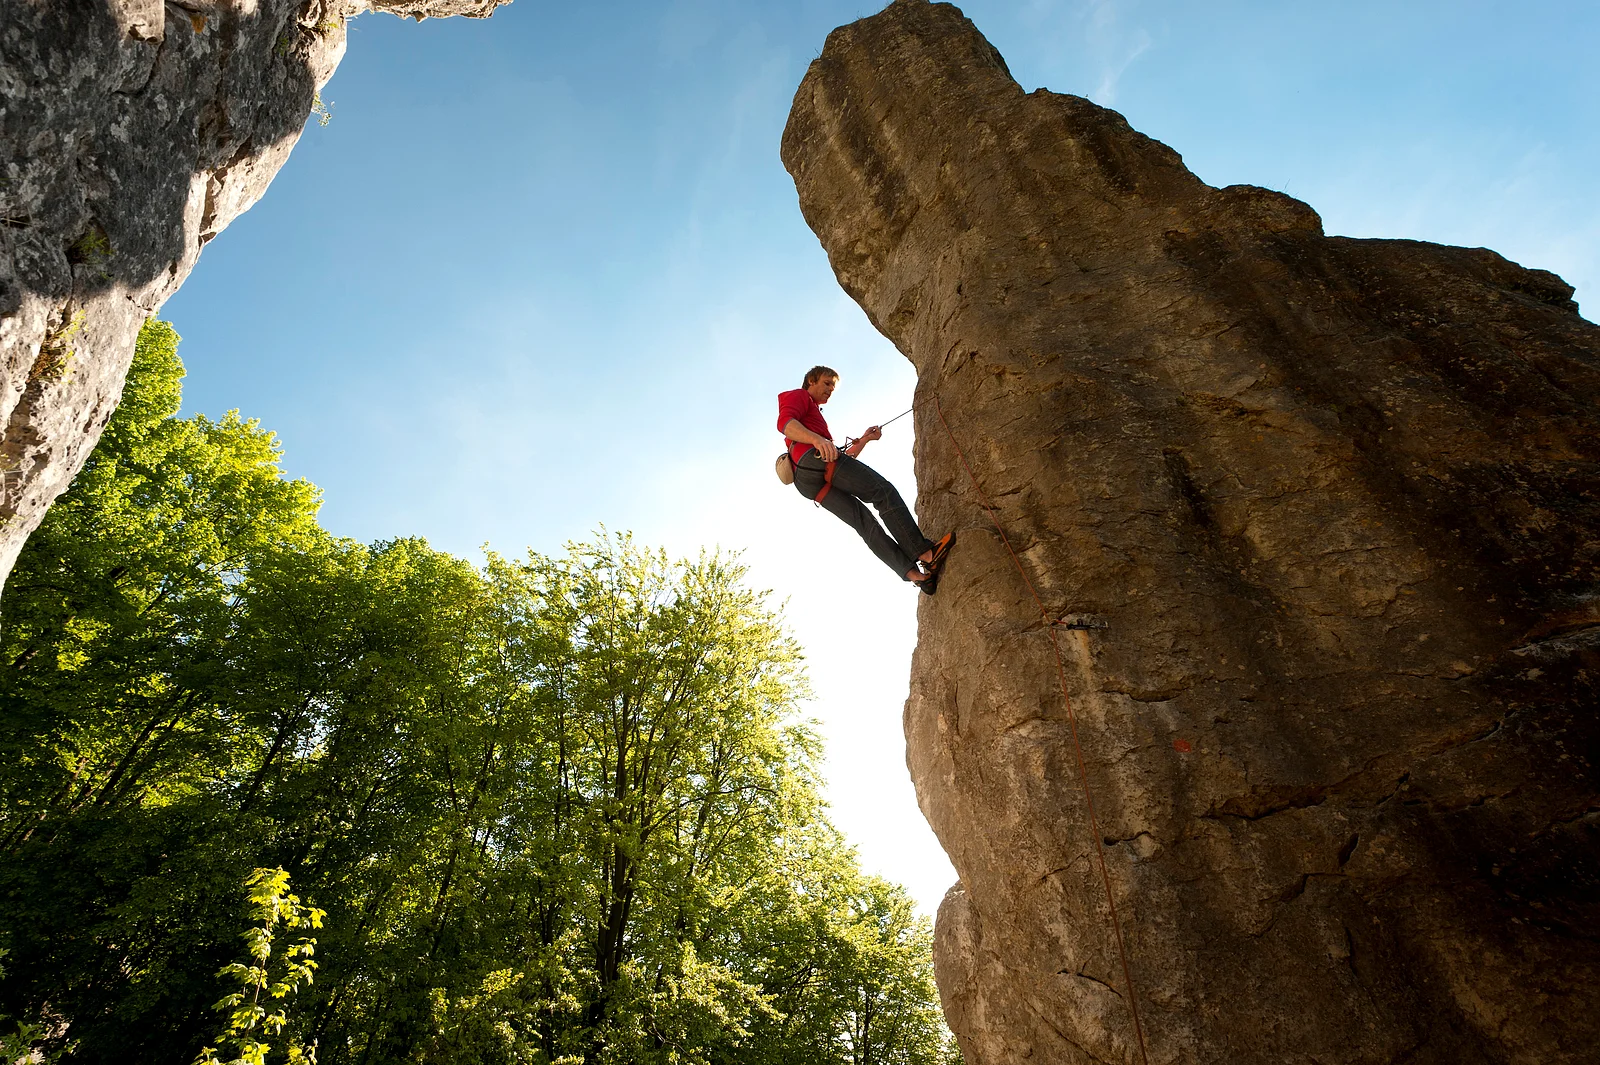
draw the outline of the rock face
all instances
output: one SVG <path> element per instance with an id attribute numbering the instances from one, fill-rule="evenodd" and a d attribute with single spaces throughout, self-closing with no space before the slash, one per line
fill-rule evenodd
<path id="1" fill-rule="evenodd" d="M 1600 329 L 1580 317 L 1564 282 L 1481 249 L 1328 237 L 1308 205 L 1257 187 L 1210 188 L 1117 114 L 1077 97 L 1020 90 L 996 52 L 953 6 L 905 0 L 833 33 L 798 90 L 782 147 L 804 211 L 844 287 L 918 369 L 918 509 L 928 529 L 961 531 L 938 596 L 924 601 L 904 725 L 919 801 L 961 875 L 938 914 L 938 976 L 947 1014 L 971 1065 L 1023 1062 L 1422 1063 L 1594 1062 L 1600 1040 L 1600 722 Z M 1070 696 L 1110 886 L 1102 882 L 1063 689 Z M 1020 573 L 981 506 L 955 447 L 960 446 L 1019 558 Z M 1046 616 L 1086 615 L 1105 628 L 1048 627 L 1021 574 L 1035 585 Z M 1108 902 L 1119 913 L 1133 985 L 1124 977 Z"/>
<path id="2" fill-rule="evenodd" d="M 486 18 L 502 0 L 162 0 L 0 0 L 0 565 L 2 583 L 26 538 L 81 466 L 118 401 L 138 328 L 184 281 L 204 244 L 258 200 L 294 145 L 321 88 L 343 56 L 347 19 L 369 7 L 418 18 L 451 14 Z"/>

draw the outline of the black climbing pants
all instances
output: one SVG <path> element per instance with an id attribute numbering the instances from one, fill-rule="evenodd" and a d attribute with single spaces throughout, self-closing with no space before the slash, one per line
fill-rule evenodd
<path id="1" fill-rule="evenodd" d="M 917 557 L 934 546 L 922 533 L 905 502 L 891 483 L 862 461 L 841 452 L 838 458 L 831 489 L 820 505 L 856 531 L 877 557 L 904 579 L 906 574 L 917 569 Z M 816 450 L 812 448 L 796 464 L 794 486 L 806 499 L 814 499 L 824 484 L 826 465 Z M 877 518 L 866 507 L 869 502 L 877 511 Z"/>

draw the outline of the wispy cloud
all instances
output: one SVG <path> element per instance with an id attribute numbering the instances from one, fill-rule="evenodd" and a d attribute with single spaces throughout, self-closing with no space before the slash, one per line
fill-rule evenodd
<path id="1" fill-rule="evenodd" d="M 1133 20 L 1132 11 L 1136 4 L 1133 0 L 1091 0 L 1084 6 L 1085 40 L 1099 67 L 1097 83 L 1092 98 L 1102 105 L 1110 106 L 1114 103 L 1119 82 L 1131 65 L 1154 45 L 1153 37 L 1144 27 Z"/>

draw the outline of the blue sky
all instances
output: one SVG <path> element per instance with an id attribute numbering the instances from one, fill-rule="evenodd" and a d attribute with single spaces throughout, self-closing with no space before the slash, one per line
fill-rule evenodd
<path id="1" fill-rule="evenodd" d="M 187 411 L 240 410 L 281 434 L 288 469 L 325 489 L 324 524 L 358 540 L 417 534 L 454 553 L 554 551 L 603 524 L 686 555 L 708 544 L 743 551 L 757 587 L 772 589 L 806 648 L 826 736 L 834 817 L 860 847 L 865 866 L 907 884 L 930 913 L 954 876 L 916 810 L 905 766 L 900 721 L 915 630 L 915 593 L 892 578 L 842 525 L 773 480 L 775 396 L 818 360 L 843 371 L 828 418 L 840 436 L 905 409 L 915 382 L 909 366 L 838 289 L 777 156 L 792 93 L 831 27 L 874 12 L 879 4 L 824 1 L 673 0 L 576 6 L 519 0 L 489 20 L 412 23 L 370 14 L 352 22 L 347 59 L 326 90 L 332 122 L 311 126 L 263 201 L 208 246 L 195 273 L 162 312 L 184 336 Z M 1600 4 L 1563 0 L 1531 8 L 1507 3 L 989 0 L 962 5 L 1024 85 L 1088 96 L 1179 151 L 1202 180 L 1280 188 L 1316 207 L 1329 232 L 1479 245 L 1566 277 L 1591 318 L 1600 296 Z M 864 455 L 913 496 L 908 418 Z"/>

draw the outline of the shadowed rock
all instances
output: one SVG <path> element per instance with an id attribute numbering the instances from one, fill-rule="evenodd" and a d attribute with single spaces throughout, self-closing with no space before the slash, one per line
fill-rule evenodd
<path id="1" fill-rule="evenodd" d="M 945 1009 L 970 1063 L 1142 1061 L 1129 1006 L 1137 1003 L 1150 1062 L 1488 1063 L 1592 1061 L 1600 1030 L 1600 802 L 1596 682 L 1600 652 L 1600 330 L 1579 316 L 1569 285 L 1485 250 L 1325 236 L 1311 207 L 1263 188 L 1206 186 L 1168 149 L 1086 99 L 1019 88 L 992 47 L 953 6 L 904 0 L 834 32 L 798 90 L 781 149 L 804 211 L 843 286 L 917 368 L 919 514 L 924 528 L 961 530 L 937 597 L 922 602 L 905 727 L 918 800 L 961 876 L 940 911 L 936 963 Z M 1050 633 L 956 455 L 960 444 L 1050 618 L 1088 614 L 1100 628 L 1055 629 L 1132 974 L 1131 996 L 1116 949 Z"/>
<path id="2" fill-rule="evenodd" d="M 81 467 L 118 401 L 139 326 L 183 283 L 205 243 L 258 200 L 298 139 L 317 94 L 343 56 L 347 19 L 368 7 L 414 17 L 456 14 L 486 18 L 501 0 L 170 0 L 0 0 L 0 583 L 47 508 Z"/>

